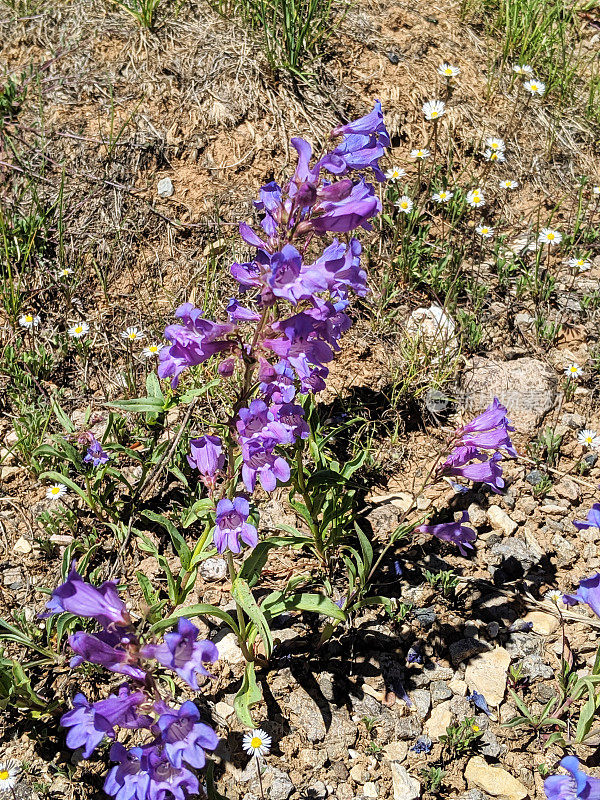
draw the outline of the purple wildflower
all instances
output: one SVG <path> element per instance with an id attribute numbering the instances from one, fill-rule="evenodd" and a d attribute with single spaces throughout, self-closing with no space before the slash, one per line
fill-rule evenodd
<path id="1" fill-rule="evenodd" d="M 149 748 L 142 763 L 148 770 L 150 777 L 147 796 L 148 800 L 186 800 L 189 794 L 196 795 L 199 790 L 199 782 L 195 775 L 189 770 L 183 766 L 178 768 L 174 767 L 164 753 L 155 748 Z"/>
<path id="2" fill-rule="evenodd" d="M 290 467 L 285 459 L 273 452 L 273 448 L 276 443 L 274 439 L 261 441 L 256 439 L 249 439 L 242 447 L 243 460 L 242 471 L 242 478 L 247 491 L 253 492 L 258 478 L 265 491 L 272 492 L 276 488 L 277 480 L 285 484 L 290 478 Z"/>
<path id="3" fill-rule="evenodd" d="M 213 479 L 217 472 L 223 470 L 225 463 L 225 458 L 222 447 L 222 441 L 218 436 L 206 435 L 190 441 L 190 453 L 187 457 L 188 462 L 191 467 L 197 469 L 203 476 Z"/>
<path id="4" fill-rule="evenodd" d="M 373 230 L 368 220 L 380 213 L 382 207 L 381 202 L 375 193 L 372 185 L 360 180 L 354 184 L 349 180 L 345 179 L 319 190 L 318 195 L 319 199 L 314 208 L 314 214 L 310 219 L 299 224 L 298 230 L 303 233 L 313 230 L 318 233 L 332 232 L 337 233 L 343 233 L 351 231 L 360 226 L 367 230 Z"/>
<path id="5" fill-rule="evenodd" d="M 379 168 L 378 159 L 384 155 L 385 148 L 390 146 L 390 138 L 384 123 L 382 109 L 380 101 L 376 99 L 374 108 L 370 113 L 353 122 L 339 126 L 332 131 L 332 137 L 340 135 L 344 137 L 342 143 L 321 159 L 317 166 L 322 167 L 335 174 L 345 174 L 348 170 L 371 168 L 379 181 L 384 181 L 385 177 Z"/>
<path id="6" fill-rule="evenodd" d="M 562 600 L 567 606 L 572 606 L 578 603 L 585 603 L 591 608 L 596 615 L 600 617 L 600 571 L 594 575 L 588 578 L 581 580 L 576 593 L 563 595 Z"/>
<path id="7" fill-rule="evenodd" d="M 484 696 L 480 693 L 475 690 L 471 694 L 466 697 L 468 701 L 473 703 L 476 708 L 480 710 L 487 715 L 491 716 L 487 703 Z"/>
<path id="8" fill-rule="evenodd" d="M 90 463 L 95 467 L 97 467 L 105 464 L 109 461 L 110 457 L 103 449 L 101 443 L 95 439 L 95 437 L 90 432 L 90 443 L 88 447 L 87 452 L 83 460 L 86 463 Z"/>
<path id="9" fill-rule="evenodd" d="M 110 755 L 110 760 L 119 764 L 111 768 L 105 780 L 104 791 L 117 800 L 146 800 L 149 796 L 150 776 L 147 770 L 143 767 L 142 762 L 144 755 L 143 748 L 135 747 L 128 751 L 121 743 L 116 742 L 111 746 Z"/>
<path id="10" fill-rule="evenodd" d="M 296 393 L 294 372 L 288 363 L 282 360 L 273 366 L 263 358 L 261 357 L 258 376 L 261 382 L 259 388 L 264 397 L 275 404 L 283 404 L 290 403 L 294 398 Z"/>
<path id="11" fill-rule="evenodd" d="M 496 397 L 485 411 L 457 431 L 456 436 L 459 445 L 486 450 L 505 450 L 509 455 L 518 456 L 509 435 L 509 431 L 514 431 L 507 417 L 507 410 Z"/>
<path id="12" fill-rule="evenodd" d="M 126 675 L 136 680 L 143 681 L 147 675 L 137 664 L 137 658 L 136 651 L 137 643 L 133 637 L 127 635 L 122 637 L 118 634 L 106 631 L 96 634 L 92 634 L 82 631 L 78 631 L 69 637 L 69 645 L 76 655 L 71 659 L 70 667 L 78 666 L 85 661 L 101 665 L 107 669 L 118 674 Z"/>
<path id="13" fill-rule="evenodd" d="M 544 782 L 544 790 L 547 800 L 600 800 L 600 779 L 589 776 L 581 770 L 578 759 L 574 756 L 566 756 L 560 761 L 560 766 L 567 771 L 568 775 L 556 775 L 548 777 Z"/>
<path id="14" fill-rule="evenodd" d="M 241 549 L 241 541 L 254 548 L 259 540 L 256 527 L 247 522 L 249 514 L 249 501 L 242 497 L 235 497 L 233 501 L 226 498 L 221 499 L 217 505 L 216 514 L 216 524 L 213 534 L 214 543 L 219 553 L 229 550 L 234 553 L 239 553 Z"/>
<path id="15" fill-rule="evenodd" d="M 155 659 L 164 666 L 175 671 L 194 691 L 199 689 L 195 673 L 209 676 L 208 672 L 203 665 L 203 662 L 213 663 L 218 657 L 218 650 L 212 642 L 207 640 L 197 640 L 199 631 L 187 618 L 181 617 L 178 621 L 177 631 L 165 634 L 163 644 L 147 644 L 142 647 L 140 652 L 145 657 Z"/>
<path id="16" fill-rule="evenodd" d="M 574 526 L 580 530 L 592 527 L 600 528 L 600 503 L 595 503 L 588 513 L 586 520 L 582 521 L 574 521 Z"/>
<path id="17" fill-rule="evenodd" d="M 418 754 L 430 754 L 432 747 L 432 741 L 429 737 L 425 736 L 418 736 L 415 745 L 408 749 Z"/>
<path id="18" fill-rule="evenodd" d="M 422 525 L 418 527 L 419 531 L 433 535 L 442 540 L 452 542 L 457 545 L 463 557 L 467 555 L 466 548 L 471 549 L 473 548 L 472 542 L 476 540 L 476 532 L 463 524 L 469 520 L 469 516 L 467 511 L 463 511 L 462 518 L 459 522 L 452 522 L 429 525 Z"/>
<path id="19" fill-rule="evenodd" d="M 202 768 L 205 764 L 205 750 L 214 750 L 218 743 L 218 738 L 215 732 L 207 725 L 200 722 L 200 714 L 194 703 L 186 700 L 177 711 L 172 709 L 160 716 L 157 724 L 160 731 L 165 753 L 172 765 L 177 768 L 181 767 L 183 761 L 194 768 Z"/>
<path id="20" fill-rule="evenodd" d="M 127 627 L 131 625 L 131 620 L 123 602 L 118 595 L 115 582 L 108 581 L 97 587 L 85 582 L 73 565 L 66 581 L 52 592 L 51 598 L 45 606 L 50 610 L 45 616 L 49 616 L 56 613 L 67 612 L 83 617 L 96 619 L 106 630 L 112 630 L 116 627 Z"/>

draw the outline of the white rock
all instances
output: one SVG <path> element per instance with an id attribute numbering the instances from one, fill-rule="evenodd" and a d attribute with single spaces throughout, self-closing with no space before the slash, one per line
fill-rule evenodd
<path id="1" fill-rule="evenodd" d="M 451 700 L 447 700 L 440 703 L 432 709 L 431 714 L 425 725 L 425 733 L 433 740 L 439 740 L 439 737 L 446 734 L 447 728 L 451 725 L 453 715 L 450 708 Z"/>
<path id="2" fill-rule="evenodd" d="M 28 554 L 32 551 L 33 547 L 28 540 L 21 536 L 15 543 L 13 549 L 13 553 L 18 554 Z"/>
<path id="3" fill-rule="evenodd" d="M 464 697 L 467 693 L 468 687 L 465 681 L 459 678 L 455 677 L 448 684 L 449 689 L 453 692 L 454 696 L 455 695 Z"/>
<path id="4" fill-rule="evenodd" d="M 559 627 L 559 619 L 552 614 L 538 611 L 531 611 L 523 619 L 524 622 L 532 622 L 532 630 L 536 633 L 543 635 L 550 635 L 556 631 Z"/>
<path id="5" fill-rule="evenodd" d="M 384 746 L 383 749 L 384 758 L 388 761 L 396 761 L 400 762 L 405 760 L 408 752 L 408 746 L 407 742 L 399 740 L 401 741 L 392 742 Z"/>
<path id="6" fill-rule="evenodd" d="M 216 713 L 224 719 L 226 719 L 231 716 L 235 713 L 235 709 L 227 703 L 221 701 L 215 704 L 215 709 Z"/>
<path id="7" fill-rule="evenodd" d="M 465 777 L 470 788 L 477 788 L 490 795 L 505 800 L 525 800 L 529 795 L 527 788 L 503 768 L 490 766 L 481 756 L 473 756 L 466 766 Z"/>
<path id="8" fill-rule="evenodd" d="M 439 305 L 433 304 L 428 308 L 424 307 L 418 308 L 412 312 L 406 324 L 406 332 L 411 338 L 423 341 L 427 348 L 443 352 L 455 350 L 458 345 L 455 323 Z"/>
<path id="9" fill-rule="evenodd" d="M 169 177 L 165 177 L 158 181 L 157 188 L 157 192 L 159 197 L 171 197 L 174 193 L 174 189 L 172 181 Z"/>
<path id="10" fill-rule="evenodd" d="M 378 798 L 378 788 L 376 782 L 366 782 L 362 788 L 362 792 L 363 796 L 370 798 Z"/>
<path id="11" fill-rule="evenodd" d="M 471 690 L 475 690 L 484 696 L 489 706 L 497 706 L 502 702 L 506 690 L 507 670 L 511 661 L 511 656 L 504 648 L 500 647 L 493 650 L 476 655 L 468 663 L 465 673 L 465 681 Z"/>
<path id="12" fill-rule="evenodd" d="M 511 535 L 518 527 L 517 523 L 512 520 L 506 512 L 496 505 L 491 505 L 487 512 L 489 522 L 493 529 L 500 530 L 507 535 Z"/>
<path id="13" fill-rule="evenodd" d="M 393 788 L 393 800 L 418 800 L 421 796 L 421 786 L 419 781 L 410 775 L 404 767 L 397 762 L 393 761 L 391 765 Z"/>
<path id="14" fill-rule="evenodd" d="M 243 654 L 238 645 L 236 635 L 232 632 L 219 631 L 213 639 L 214 644 L 218 647 L 219 659 L 230 664 L 237 664 L 245 662 Z"/>

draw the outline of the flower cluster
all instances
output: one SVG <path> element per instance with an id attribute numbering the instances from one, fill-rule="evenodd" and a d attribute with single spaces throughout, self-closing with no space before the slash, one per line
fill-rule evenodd
<path id="1" fill-rule="evenodd" d="M 361 267 L 361 244 L 354 236 L 345 241 L 334 238 L 322 251 L 313 246 L 324 234 L 347 234 L 358 228 L 371 229 L 370 220 L 382 209 L 380 200 L 362 172 L 369 169 L 380 182 L 385 179 L 378 163 L 390 141 L 378 100 L 372 112 L 362 118 L 332 130 L 332 138 L 342 137 L 333 149 L 312 165 L 312 146 L 302 138 L 291 139 L 299 159 L 291 180 L 282 186 L 272 181 L 261 188 L 256 207 L 263 214 L 260 234 L 243 222 L 239 227 L 241 238 L 256 251 L 251 261 L 231 265 L 231 272 L 248 302 L 232 298 L 227 307 L 228 321 L 217 322 L 205 318 L 201 310 L 186 302 L 175 311 L 178 322 L 165 328 L 165 337 L 170 344 L 160 351 L 158 373 L 176 387 L 183 371 L 217 355 L 220 375 L 239 379 L 240 390 L 224 436 L 206 435 L 192 441 L 189 463 L 198 470 L 212 497 L 219 495 L 213 539 L 218 550 L 240 552 L 240 540 L 253 547 L 257 541 L 256 528 L 248 522 L 249 506 L 247 499 L 238 495 L 235 453 L 241 453 L 241 478 L 245 492 L 252 493 L 258 482 L 267 493 L 290 479 L 290 467 L 281 450 L 309 436 L 300 395 L 322 391 L 341 336 L 353 324 L 347 312 L 350 291 L 362 297 L 367 291 L 365 271 Z"/>
<path id="2" fill-rule="evenodd" d="M 85 582 L 73 566 L 65 583 L 55 589 L 47 605 L 48 615 L 65 612 L 97 621 L 103 630 L 97 633 L 79 631 L 69 636 L 69 645 L 75 654 L 70 666 L 88 662 L 101 665 L 112 672 L 126 676 L 128 680 L 105 699 L 90 702 L 82 692 L 73 698 L 73 708 L 62 716 L 61 725 L 69 730 L 65 741 L 71 749 L 81 749 L 84 758 L 89 758 L 104 739 L 114 740 L 109 755 L 115 764 L 108 773 L 104 786 L 105 793 L 119 800 L 183 800 L 199 791 L 199 781 L 192 770 L 204 767 L 206 750 L 214 750 L 218 743 L 218 736 L 208 725 L 200 721 L 200 712 L 193 702 L 187 701 L 175 708 L 162 697 L 148 661 L 153 660 L 175 673 L 193 689 L 198 690 L 197 674 L 210 675 L 203 664 L 217 661 L 217 647 L 210 641 L 198 639 L 198 629 L 187 619 L 180 617 L 176 631 L 166 634 L 162 643 L 141 643 L 114 582 L 106 582 L 98 587 Z M 127 749 L 117 738 L 117 728 L 148 730 L 151 738 L 147 743 Z"/>

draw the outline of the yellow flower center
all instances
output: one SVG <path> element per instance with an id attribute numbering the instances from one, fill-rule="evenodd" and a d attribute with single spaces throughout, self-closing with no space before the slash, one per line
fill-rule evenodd
<path id="1" fill-rule="evenodd" d="M 555 237 L 553 233 L 548 233 L 547 237 L 550 241 L 554 240 Z"/>
<path id="2" fill-rule="evenodd" d="M 26 322 L 30 323 L 31 321 L 32 323 L 33 319 L 32 315 L 28 314 L 25 318 Z"/>
<path id="3" fill-rule="evenodd" d="M 434 111 L 432 112 L 431 113 L 431 117 L 432 119 L 437 117 L 438 116 L 438 112 Z"/>
<path id="4" fill-rule="evenodd" d="M 251 739 L 251 747 L 254 749 L 258 749 L 262 744 L 262 739 L 256 736 Z"/>
<path id="5" fill-rule="evenodd" d="M 76 326 L 75 331 L 77 333 L 81 333 L 83 329 L 82 326 Z"/>
<path id="6" fill-rule="evenodd" d="M 152 346 L 149 347 L 149 351 L 153 353 L 156 353 L 158 349 L 157 346 L 152 345 Z"/>
<path id="7" fill-rule="evenodd" d="M 478 725 L 474 724 L 472 727 L 472 729 L 474 732 L 478 732 L 480 729 Z"/>
<path id="8" fill-rule="evenodd" d="M 538 88 L 536 84 L 532 84 L 531 86 L 531 90 L 535 92 L 536 90 L 537 92 Z"/>
<path id="9" fill-rule="evenodd" d="M 51 490 L 51 494 L 56 495 L 58 495 L 60 491 L 61 490 L 57 487 L 53 487 Z"/>
<path id="10" fill-rule="evenodd" d="M 452 70 L 451 68 L 447 68 L 445 71 L 445 74 L 451 76 L 452 74 Z"/>
<path id="11" fill-rule="evenodd" d="M 6 770 L 0 770 L 0 780 L 7 780 L 9 777 L 9 772 Z"/>

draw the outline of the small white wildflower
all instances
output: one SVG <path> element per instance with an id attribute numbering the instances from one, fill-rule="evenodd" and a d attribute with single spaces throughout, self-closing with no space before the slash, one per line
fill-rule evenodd
<path id="1" fill-rule="evenodd" d="M 427 120 L 431 121 L 435 121 L 445 114 L 445 103 L 440 100 L 431 100 L 423 104 L 423 112 Z"/>
<path id="2" fill-rule="evenodd" d="M 476 231 L 481 237 L 485 239 L 492 238 L 494 234 L 494 229 L 486 225 L 482 224 L 476 227 Z"/>
<path id="3" fill-rule="evenodd" d="M 73 273 L 73 270 L 70 268 L 64 268 L 58 273 L 59 277 L 63 278 L 67 277 Z"/>
<path id="4" fill-rule="evenodd" d="M 406 174 L 405 170 L 401 168 L 397 167 L 393 167 L 385 172 L 385 177 L 389 180 L 395 181 L 403 178 Z"/>
<path id="5" fill-rule="evenodd" d="M 537 239 L 538 243 L 542 244 L 546 244 L 550 246 L 558 245 L 562 240 L 562 234 L 555 230 L 548 228 L 543 228 L 540 232 Z"/>
<path id="6" fill-rule="evenodd" d="M 33 315 L 29 313 L 23 315 L 19 318 L 19 322 L 20 326 L 26 329 L 30 330 L 33 328 L 38 326 L 40 322 L 40 317 L 37 315 Z"/>
<path id="7" fill-rule="evenodd" d="M 504 152 L 501 150 L 496 150 L 486 149 L 484 153 L 484 157 L 487 161 L 498 162 L 504 162 L 506 159 Z"/>
<path id="8" fill-rule="evenodd" d="M 472 207 L 482 207 L 485 203 L 485 198 L 483 194 L 479 188 L 475 189 L 467 192 L 466 200 L 468 205 Z"/>
<path id="9" fill-rule="evenodd" d="M 396 207 L 403 213 L 407 214 L 411 212 L 413 208 L 414 204 L 412 200 L 408 196 L 404 195 L 395 203 Z"/>
<path id="10" fill-rule="evenodd" d="M 453 66 L 446 62 L 443 62 L 438 68 L 438 73 L 442 76 L 446 78 L 452 78 L 457 76 L 460 72 L 460 67 Z"/>
<path id="11" fill-rule="evenodd" d="M 556 606 L 562 597 L 562 592 L 557 589 L 552 589 L 545 593 L 545 599 L 549 602 L 553 603 Z"/>
<path id="12" fill-rule="evenodd" d="M 600 194 L 600 186 L 596 185 L 594 185 L 592 189 L 592 192 L 594 196 L 599 196 Z"/>
<path id="13" fill-rule="evenodd" d="M 133 342 L 134 341 L 144 338 L 144 333 L 134 326 L 130 326 L 121 333 L 122 338 L 126 339 Z"/>
<path id="14" fill-rule="evenodd" d="M 22 769 L 20 764 L 15 759 L 9 759 L 0 761 L 0 793 L 11 791 L 12 792 L 18 781 L 18 776 Z"/>
<path id="15" fill-rule="evenodd" d="M 412 158 L 419 159 L 427 159 L 430 155 L 430 150 L 426 148 L 421 148 L 419 149 L 413 149 L 410 154 Z"/>
<path id="16" fill-rule="evenodd" d="M 581 367 L 578 364 L 574 363 L 568 366 L 564 371 L 565 375 L 570 378 L 575 378 L 580 377 L 583 371 Z"/>
<path id="17" fill-rule="evenodd" d="M 513 65 L 513 71 L 518 75 L 529 75 L 533 74 L 533 68 L 529 65 Z"/>
<path id="18" fill-rule="evenodd" d="M 69 336 L 76 338 L 81 338 L 89 332 L 89 325 L 86 321 L 82 321 L 75 325 L 70 327 L 68 331 Z"/>
<path id="19" fill-rule="evenodd" d="M 519 184 L 516 180 L 508 179 L 499 181 L 499 187 L 505 189 L 510 190 L 518 188 Z"/>
<path id="20" fill-rule="evenodd" d="M 600 436 L 594 431 L 587 429 L 585 429 L 578 432 L 578 442 L 582 445 L 589 448 L 596 449 L 600 448 Z"/>
<path id="21" fill-rule="evenodd" d="M 250 755 L 259 756 L 263 756 L 269 753 L 272 741 L 271 737 L 262 729 L 257 729 L 249 733 L 244 734 L 242 746 L 244 750 Z"/>
<path id="22" fill-rule="evenodd" d="M 439 192 L 432 195 L 432 200 L 438 203 L 448 203 L 453 196 L 453 192 L 446 190 L 440 190 Z"/>
<path id="23" fill-rule="evenodd" d="M 505 151 L 505 144 L 504 140 L 498 137 L 488 137 L 485 141 L 485 147 L 493 151 Z"/>
<path id="24" fill-rule="evenodd" d="M 150 344 L 142 350 L 142 355 L 147 358 L 158 356 L 163 346 L 154 344 Z"/>
<path id="25" fill-rule="evenodd" d="M 546 85 L 542 82 L 535 79 L 527 80 L 523 85 L 526 91 L 530 92 L 531 96 L 543 96 L 546 89 Z"/>
<path id="26" fill-rule="evenodd" d="M 570 267 L 582 272 L 591 269 L 591 262 L 584 258 L 580 258 L 572 257 L 566 262 Z"/>
<path id="27" fill-rule="evenodd" d="M 63 497 L 67 493 L 67 489 L 65 485 L 60 483 L 56 483 L 49 487 L 46 492 L 46 498 L 49 500 L 57 500 Z"/>

